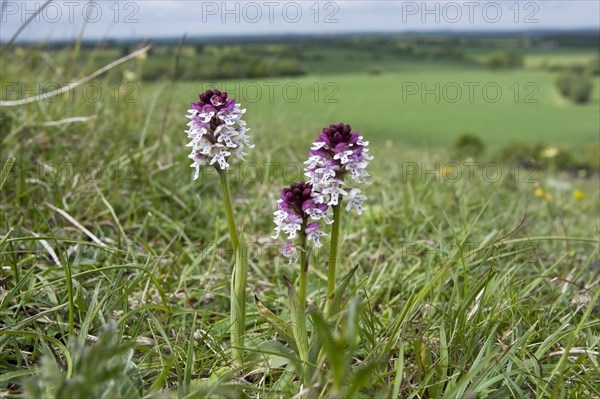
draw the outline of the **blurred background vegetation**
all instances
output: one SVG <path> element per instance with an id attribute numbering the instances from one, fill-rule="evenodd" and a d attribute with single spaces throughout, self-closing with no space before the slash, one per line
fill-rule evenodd
<path id="1" fill-rule="evenodd" d="M 295 123 L 306 123 L 306 115 L 326 121 L 351 120 L 358 130 L 368 131 L 371 137 L 417 148 L 451 148 L 451 158 L 475 156 L 483 160 L 544 166 L 541 150 L 547 146 L 561 147 L 556 166 L 574 173 L 588 173 L 598 169 L 600 148 L 598 144 L 600 61 L 598 49 L 600 44 L 596 32 L 581 31 L 565 33 L 531 33 L 360 35 L 256 37 L 225 39 L 154 40 L 152 48 L 141 61 L 120 65 L 98 79 L 105 85 L 102 93 L 113 93 L 115 101 L 139 102 L 142 98 L 155 98 L 165 81 L 175 85 L 174 97 L 184 104 L 193 100 L 197 92 L 219 84 L 265 119 L 277 115 Z M 11 62 L 2 73 L 3 99 L 18 99 L 28 93 L 53 89 L 77 76 L 83 76 L 140 47 L 139 43 L 114 40 L 82 42 L 74 54 L 70 43 L 22 43 L 9 51 Z M 11 130 L 12 122 L 23 118 L 22 111 L 2 108 L 0 112 L 3 131 Z M 36 76 L 36 88 L 29 83 L 32 76 Z"/>

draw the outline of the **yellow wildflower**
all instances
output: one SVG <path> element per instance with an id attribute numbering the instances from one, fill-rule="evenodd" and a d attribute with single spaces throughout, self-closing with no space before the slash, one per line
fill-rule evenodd
<path id="1" fill-rule="evenodd" d="M 542 156 L 546 158 L 552 158 L 556 157 L 559 153 L 559 149 L 556 147 L 548 147 L 542 151 Z"/>
<path id="2" fill-rule="evenodd" d="M 125 70 L 123 73 L 123 75 L 124 79 L 128 81 L 132 81 L 136 79 L 136 75 L 135 72 L 129 70 Z"/>
<path id="3" fill-rule="evenodd" d="M 580 190 L 575 190 L 573 193 L 574 198 L 578 200 L 583 200 L 585 197 L 585 192 L 584 192 Z"/>
<path id="4" fill-rule="evenodd" d="M 447 177 L 451 175 L 453 173 L 454 169 L 454 167 L 450 165 L 445 165 L 441 170 L 441 174 L 443 177 Z"/>

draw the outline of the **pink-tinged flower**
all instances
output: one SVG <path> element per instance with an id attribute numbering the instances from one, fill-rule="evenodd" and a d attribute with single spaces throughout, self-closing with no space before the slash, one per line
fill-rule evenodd
<path id="1" fill-rule="evenodd" d="M 283 246 L 281 250 L 281 254 L 291 260 L 296 259 L 298 255 L 297 256 L 297 251 L 293 243 L 294 242 L 288 241 Z"/>
<path id="2" fill-rule="evenodd" d="M 358 132 L 353 132 L 350 125 L 340 123 L 324 128 L 321 134 L 316 139 L 310 151 L 310 157 L 306 162 L 305 173 L 313 187 L 312 194 L 316 202 L 333 206 L 338 205 L 344 197 L 348 199 L 347 211 L 354 207 L 359 215 L 363 209 L 361 202 L 367 199 L 366 195 L 361 195 L 359 189 L 346 186 L 345 178 L 348 174 L 355 183 L 363 183 L 369 175 L 366 171 L 369 162 L 373 159 L 368 153 L 368 144 Z"/>
<path id="3" fill-rule="evenodd" d="M 322 230 L 322 225 L 318 220 L 323 219 L 327 224 L 332 223 L 328 213 L 328 205 L 323 203 L 319 203 L 312 197 L 312 186 L 310 183 L 301 182 L 294 183 L 282 190 L 280 198 L 277 202 L 278 208 L 274 213 L 275 232 L 274 239 L 278 238 L 281 233 L 286 234 L 288 240 L 284 245 L 282 249 L 282 254 L 292 260 L 297 257 L 297 249 L 294 242 L 296 238 L 304 236 L 317 248 L 321 247 L 320 237 L 326 235 Z"/>
<path id="4" fill-rule="evenodd" d="M 186 117 L 190 119 L 186 133 L 191 141 L 186 145 L 192 149 L 189 158 L 193 160 L 191 167 L 195 168 L 194 181 L 199 177 L 199 168 L 204 165 L 211 165 L 220 171 L 229 168 L 232 154 L 236 159 L 243 160 L 245 155 L 244 148 L 255 148 L 250 142 L 247 133 L 250 129 L 246 127 L 246 122 L 241 118 L 246 110 L 240 108 L 240 104 L 233 99 L 228 97 L 226 92 L 207 90 L 199 96 L 200 100 L 191 104 Z"/>

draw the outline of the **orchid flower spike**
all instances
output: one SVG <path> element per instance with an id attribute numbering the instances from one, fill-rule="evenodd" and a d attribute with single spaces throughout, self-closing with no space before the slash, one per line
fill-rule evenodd
<path id="1" fill-rule="evenodd" d="M 186 132 L 191 141 L 186 145 L 192 149 L 188 157 L 193 160 L 191 167 L 195 168 L 194 180 L 198 179 L 200 167 L 204 165 L 212 165 L 219 171 L 229 168 L 232 155 L 237 159 L 243 160 L 245 155 L 244 148 L 254 148 L 254 144 L 250 144 L 247 133 L 250 129 L 246 127 L 246 122 L 241 118 L 246 110 L 232 98 L 228 98 L 227 92 L 221 92 L 217 90 L 208 90 L 199 95 L 199 101 L 191 104 L 186 116 L 189 120 Z"/>
<path id="2" fill-rule="evenodd" d="M 320 237 L 326 235 L 322 230 L 322 224 L 318 221 L 322 219 L 328 224 L 332 223 L 328 209 L 328 205 L 323 203 L 317 203 L 312 195 L 312 186 L 310 183 L 301 182 L 294 183 L 282 190 L 280 198 L 277 202 L 278 208 L 274 213 L 274 221 L 276 225 L 274 239 L 279 237 L 280 233 L 286 234 L 288 241 L 284 244 L 281 254 L 293 261 L 297 258 L 297 249 L 294 240 L 298 237 L 305 237 L 313 246 L 317 248 L 321 247 Z"/>
<path id="3" fill-rule="evenodd" d="M 364 208 L 361 203 L 368 198 L 361 194 L 360 189 L 347 186 L 344 180 L 348 174 L 355 183 L 364 183 L 369 175 L 366 171 L 367 166 L 373 158 L 368 153 L 368 143 L 356 132 L 352 132 L 351 125 L 340 123 L 330 125 L 322 130 L 321 134 L 316 138 L 310 151 L 310 157 L 306 162 L 305 173 L 313 187 L 312 194 L 318 204 L 326 204 L 332 206 L 338 205 L 345 197 L 347 201 L 345 210 L 355 209 L 357 214 L 361 214 Z"/>

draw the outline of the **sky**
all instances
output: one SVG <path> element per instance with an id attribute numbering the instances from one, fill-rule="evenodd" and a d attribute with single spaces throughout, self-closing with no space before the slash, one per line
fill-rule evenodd
<path id="1" fill-rule="evenodd" d="M 43 8 L 44 1 L 1 1 L 0 40 L 8 41 L 24 22 L 34 17 L 18 36 L 18 41 L 44 41 L 74 39 L 82 32 L 85 39 L 128 39 L 139 40 L 187 35 L 193 37 L 231 36 L 281 34 L 323 34 L 373 32 L 475 31 L 521 31 L 526 30 L 600 28 L 600 0 L 554 0 L 532 1 L 523 0 L 475 1 L 316 1 L 312 0 L 290 1 L 261 0 L 255 1 L 155 1 L 151 0 L 131 1 L 127 0 L 89 1 L 53 1 Z"/>

